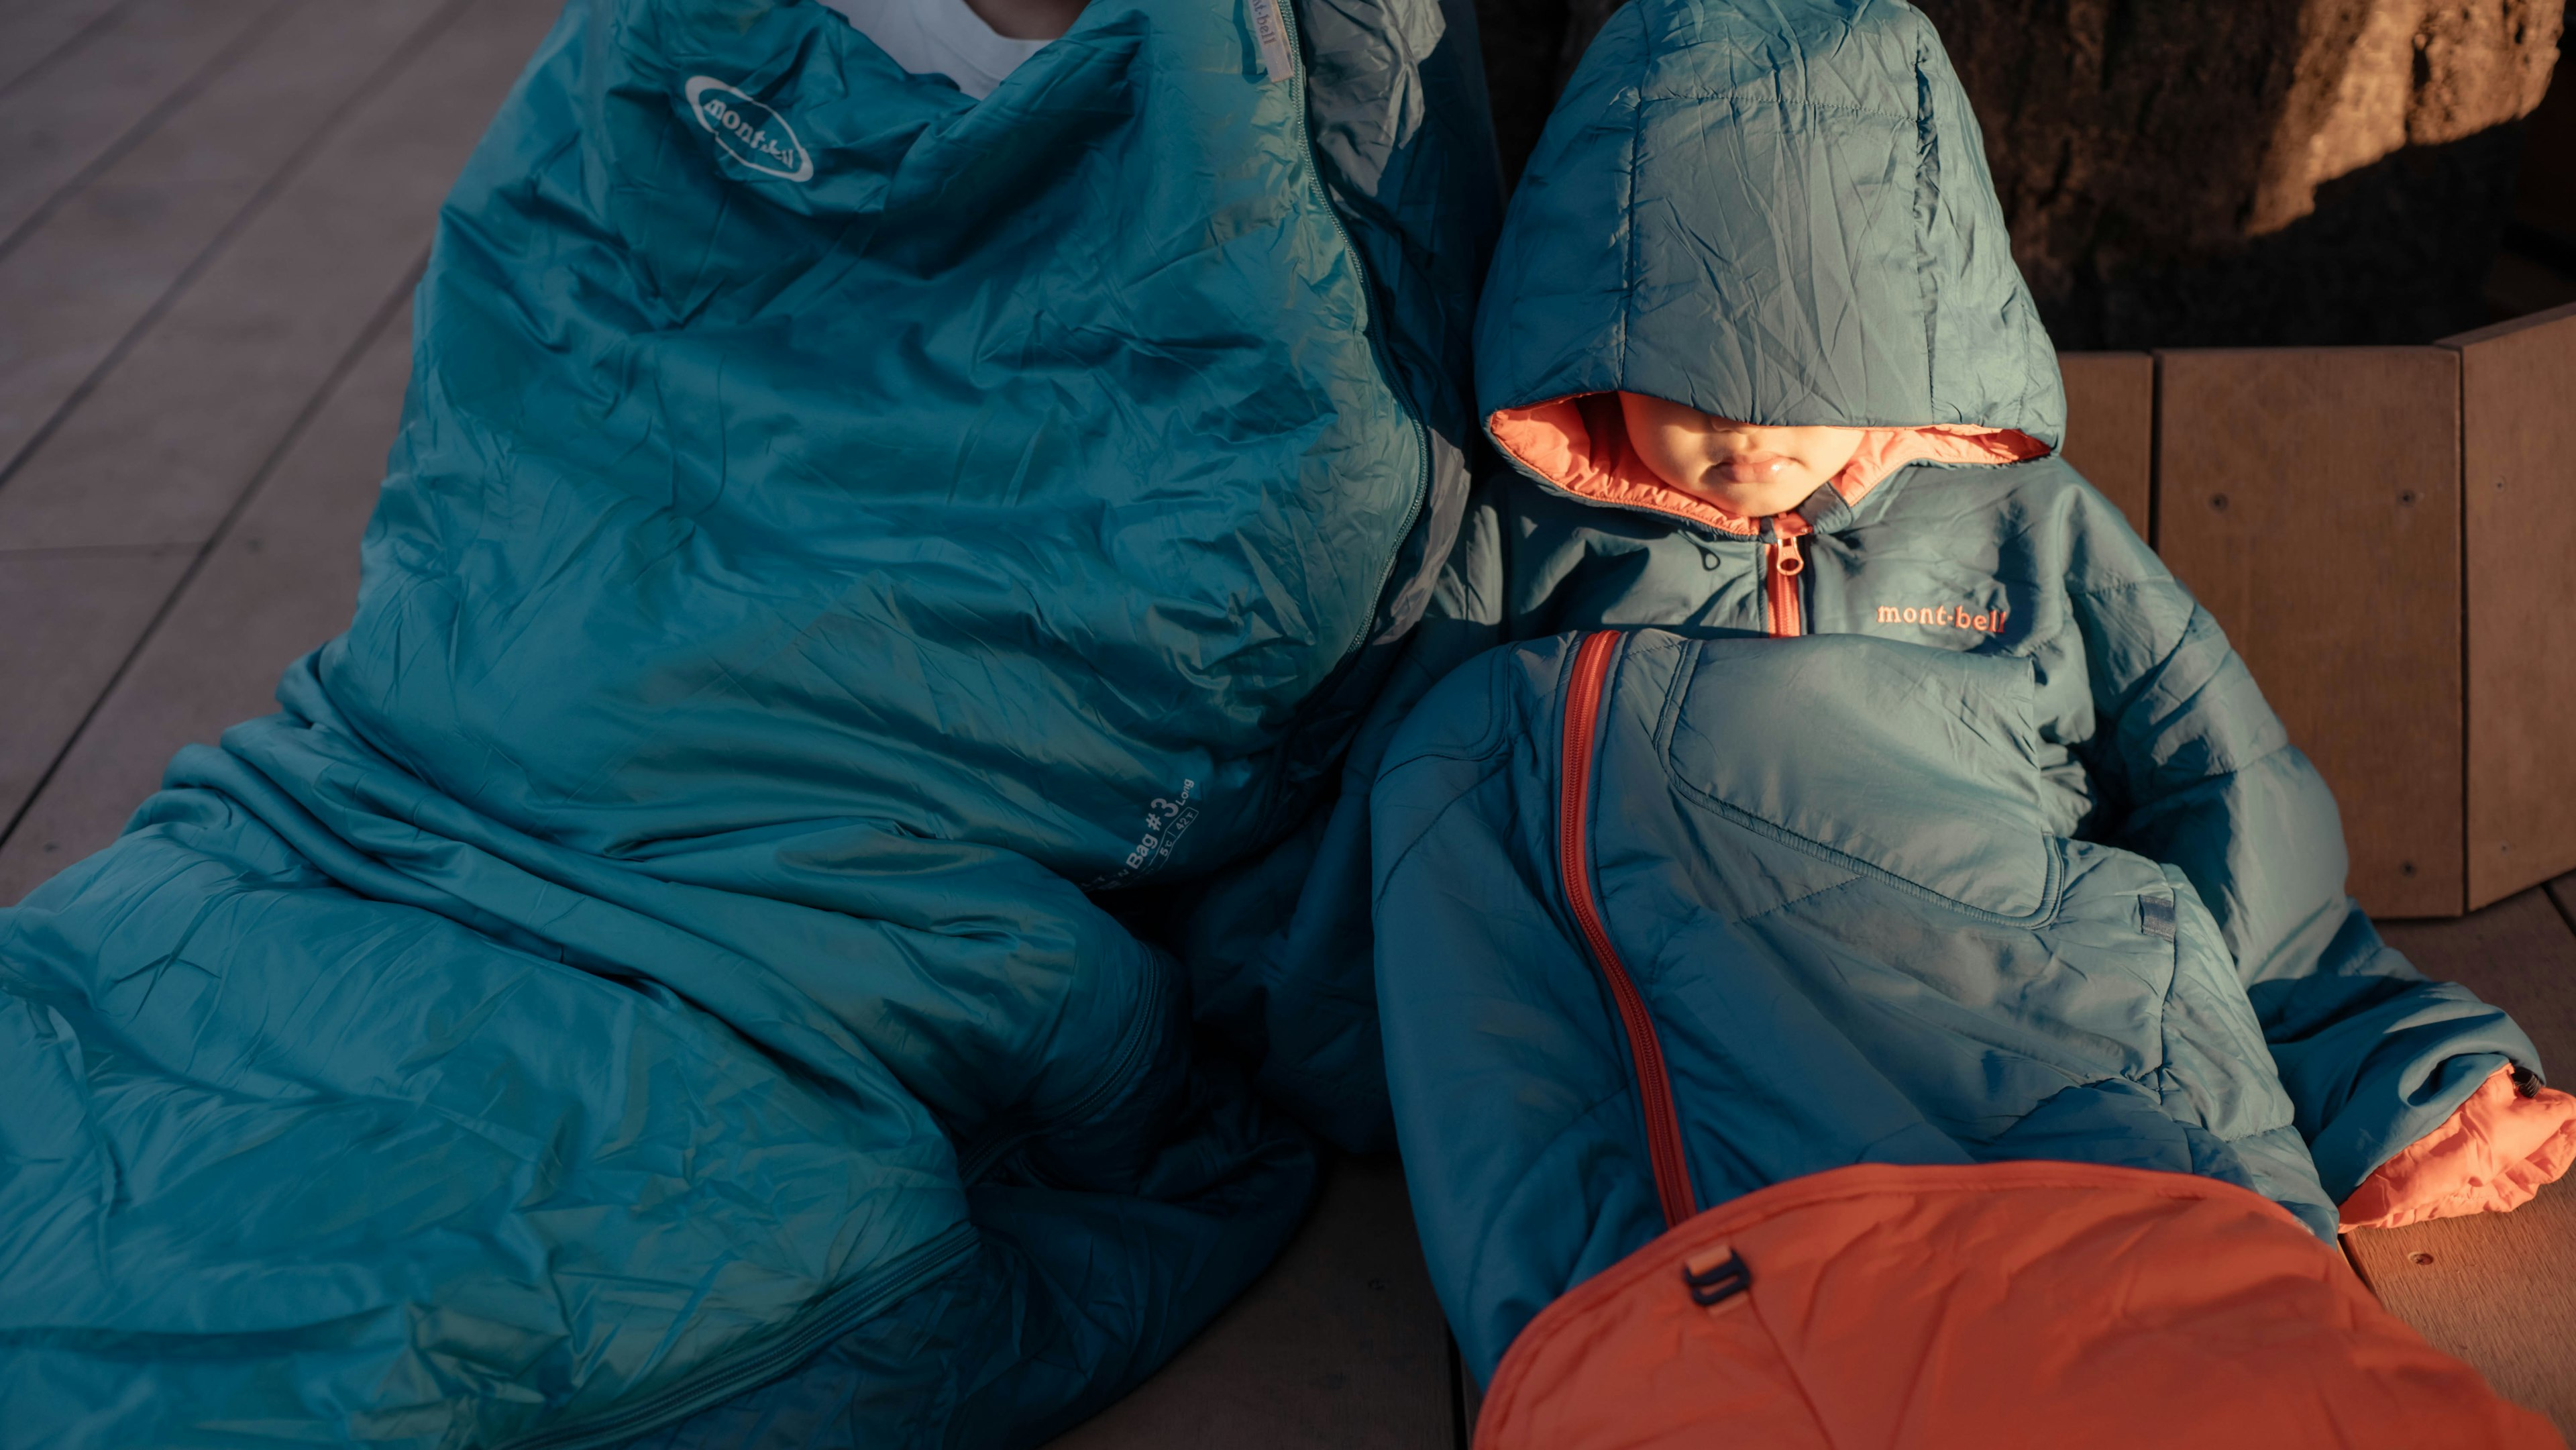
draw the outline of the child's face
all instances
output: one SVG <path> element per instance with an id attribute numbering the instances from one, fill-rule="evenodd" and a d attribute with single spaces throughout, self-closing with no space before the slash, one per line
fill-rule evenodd
<path id="1" fill-rule="evenodd" d="M 1625 392 L 1619 396 L 1633 450 L 1665 483 L 1744 518 L 1768 517 L 1795 507 L 1852 461 L 1868 430 L 1830 427 L 1758 427 L 1720 418 L 1666 400 Z"/>

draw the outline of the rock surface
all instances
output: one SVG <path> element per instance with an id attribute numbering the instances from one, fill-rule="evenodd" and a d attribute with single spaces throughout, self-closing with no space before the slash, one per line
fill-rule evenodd
<path id="1" fill-rule="evenodd" d="M 1916 0 L 1935 22 L 1978 108 L 2019 260 L 2061 348 L 2422 342 L 2487 320 L 2480 291 L 2513 206 L 2524 117 L 2541 101 L 2557 58 L 2565 0 Z M 1564 76 L 1616 4 L 1611 0 L 1478 0 L 1506 166 L 1516 173 Z"/>

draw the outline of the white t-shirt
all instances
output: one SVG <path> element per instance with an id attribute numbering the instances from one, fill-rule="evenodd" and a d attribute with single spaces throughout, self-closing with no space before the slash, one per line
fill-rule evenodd
<path id="1" fill-rule="evenodd" d="M 962 0 L 820 0 L 847 19 L 908 73 L 946 75 L 965 95 L 979 100 L 989 95 L 1017 67 L 1049 42 L 1042 40 L 1019 40 L 999 35 Z"/>

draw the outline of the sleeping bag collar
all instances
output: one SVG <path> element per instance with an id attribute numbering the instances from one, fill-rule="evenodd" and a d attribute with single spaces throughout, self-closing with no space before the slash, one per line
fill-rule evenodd
<path id="1" fill-rule="evenodd" d="M 1757 425 L 1863 427 L 1871 436 L 1832 489 L 1851 506 L 1908 463 L 2006 464 L 2046 455 L 2063 439 L 2064 399 L 2054 353 L 2016 266 L 1970 105 L 1927 18 L 1899 0 L 1638 0 L 1611 18 L 1567 87 L 1514 198 L 1478 316 L 1479 411 L 1496 446 L 1532 478 L 1590 501 L 1653 510 L 1732 535 L 1755 535 L 1761 527 L 1663 483 L 1630 451 L 1614 394 L 1634 391 Z"/>

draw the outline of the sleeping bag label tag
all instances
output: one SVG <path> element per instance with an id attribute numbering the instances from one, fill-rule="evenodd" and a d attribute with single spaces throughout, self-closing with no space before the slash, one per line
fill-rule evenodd
<path id="1" fill-rule="evenodd" d="M 1268 80 L 1275 82 L 1287 79 L 1294 69 L 1283 21 L 1278 8 L 1283 0 L 1246 0 L 1250 24 L 1254 32 Z"/>
<path id="2" fill-rule="evenodd" d="M 1118 885 L 1136 874 L 1165 864 L 1182 837 L 1199 817 L 1195 780 L 1185 780 L 1174 796 L 1154 798 L 1145 809 L 1145 831 L 1114 872 L 1084 884 L 1085 890 L 1098 890 Z"/>
<path id="3" fill-rule="evenodd" d="M 732 158 L 752 170 L 794 182 L 808 182 L 814 174 L 813 162 L 783 115 L 732 86 L 705 75 L 687 80 L 684 93 L 692 113 Z"/>
<path id="4" fill-rule="evenodd" d="M 2171 943 L 2177 938 L 2177 913 L 2175 901 L 2168 897 L 2147 896 L 2139 900 L 2141 930 L 2146 934 Z"/>

